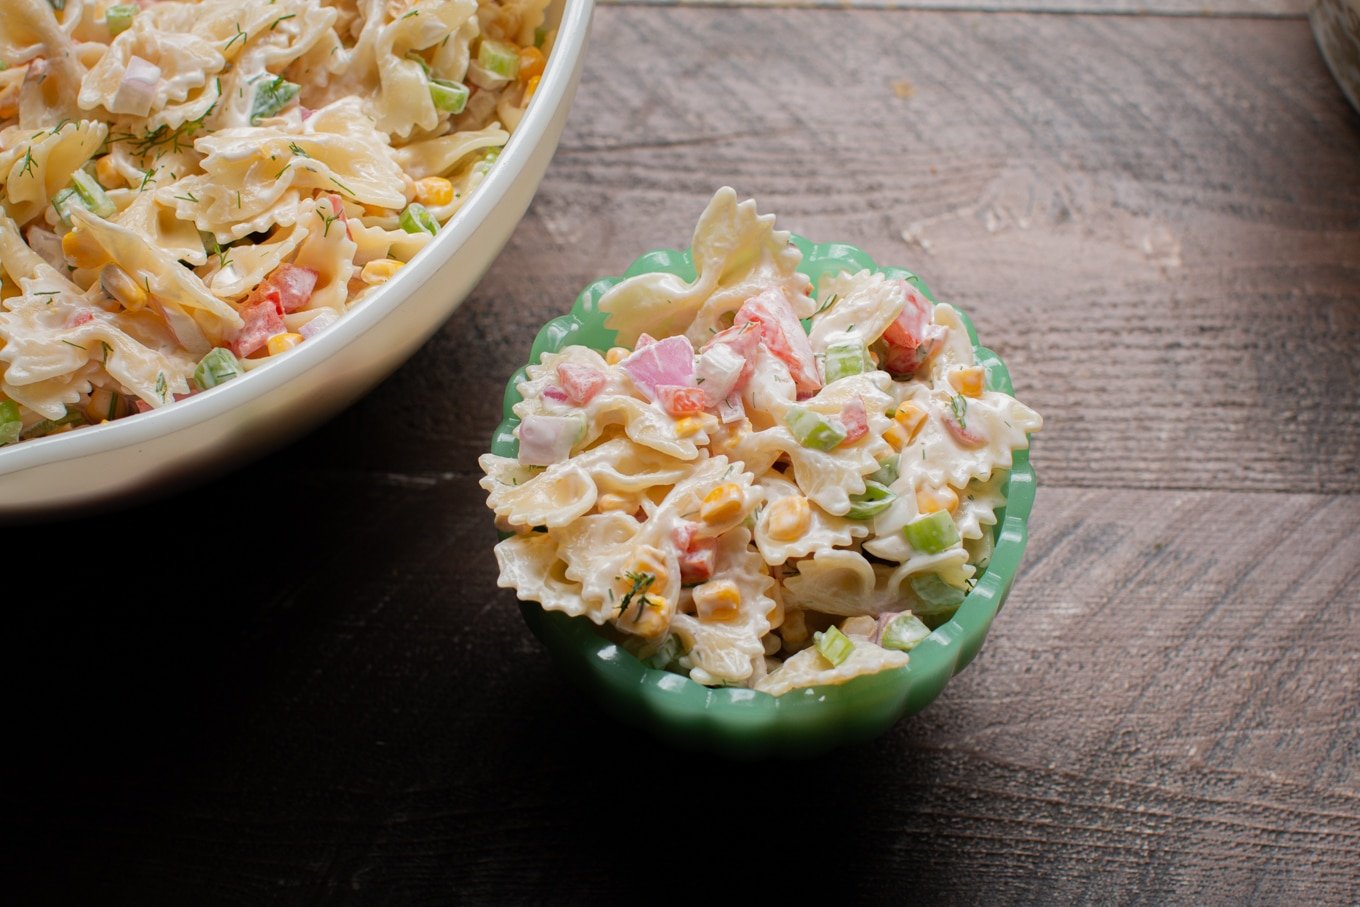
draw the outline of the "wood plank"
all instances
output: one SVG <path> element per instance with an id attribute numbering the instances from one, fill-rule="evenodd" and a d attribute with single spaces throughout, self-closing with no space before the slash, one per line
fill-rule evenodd
<path id="1" fill-rule="evenodd" d="M 12 890 L 61 895 L 242 903 L 268 899 L 429 901 L 452 889 L 470 901 L 503 903 L 551 890 L 626 895 L 655 877 L 659 864 L 629 852 L 633 834 L 678 822 L 700 840 L 731 823 L 781 819 L 816 841 L 818 865 L 865 898 L 881 899 L 909 887 L 914 897 L 985 902 L 1276 903 L 1304 890 L 1316 904 L 1347 903 L 1360 863 L 1360 498 L 1297 494 L 1041 489 L 1028 564 L 980 656 L 931 707 L 879 740 L 805 764 L 733 766 L 666 749 L 604 717 L 564 683 L 520 622 L 511 595 L 494 587 L 493 532 L 470 476 L 377 482 L 370 474 L 316 471 L 329 439 L 319 435 L 248 472 L 152 508 L 84 524 L 95 539 L 134 526 L 197 526 L 223 502 L 249 500 L 266 476 L 290 490 L 294 506 L 271 511 L 266 529 L 278 555 L 273 568 L 230 572 L 224 596 L 186 595 L 254 545 L 191 546 L 156 564 L 154 587 L 142 571 L 110 571 L 95 594 L 54 594 L 49 578 L 22 571 L 9 591 L 45 605 L 13 613 L 3 667 L 12 743 L 3 758 L 14 784 L 1 795 L 11 822 Z M 738 863 L 788 869 L 789 832 L 770 830 L 735 854 L 719 851 L 693 872 L 695 885 Z M 16 564 L 69 538 L 67 526 L 37 527 L 9 554 Z"/>
<path id="2" fill-rule="evenodd" d="M 694 220 L 715 187 L 730 183 L 805 236 L 860 244 L 880 261 L 916 268 L 939 296 L 971 312 L 984 339 L 1008 359 L 1020 394 L 1049 419 L 1035 458 L 1043 482 L 1063 486 L 1204 488 L 1355 492 L 1360 489 L 1360 357 L 1360 167 L 1360 124 L 1317 57 L 1306 23 L 778 10 L 705 10 L 606 7 L 598 11 L 591 59 L 562 146 L 530 212 L 482 286 L 426 350 L 362 408 L 364 423 L 383 433 L 416 425 L 420 443 L 393 454 L 392 471 L 470 470 L 499 411 L 500 381 L 523 361 L 531 334 L 594 276 L 619 272 L 646 247 L 686 244 Z M 910 98 L 898 97 L 894 82 L 910 83 Z"/>
<path id="3" fill-rule="evenodd" d="M 1062 14 L 1187 16 L 1196 17 L 1274 17 L 1297 18 L 1306 15 L 1311 4 L 1308 0 L 600 0 L 604 5 L 635 5 L 726 8 L 739 7 L 866 9 Z"/>

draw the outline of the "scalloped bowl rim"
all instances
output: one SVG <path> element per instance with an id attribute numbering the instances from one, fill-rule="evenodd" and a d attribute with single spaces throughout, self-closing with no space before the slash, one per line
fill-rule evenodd
<path id="1" fill-rule="evenodd" d="M 685 748 L 708 749 L 741 759 L 766 755 L 811 755 L 848 742 L 877 736 L 905 715 L 922 710 L 977 653 L 1014 580 L 1027 540 L 1027 522 L 1034 499 L 1035 475 L 1026 450 L 1016 451 L 1006 486 L 1007 504 L 998 512 L 993 557 L 958 611 L 913 650 L 907 666 L 858 677 L 842 684 L 796 689 L 779 696 L 736 687 L 706 687 L 679 674 L 648 667 L 599 633 L 588 619 L 544 610 L 535 602 L 519 602 L 526 622 L 564 668 L 620 718 Z M 642 273 L 665 271 L 693 280 L 693 264 L 688 250 L 657 249 L 639 256 L 623 274 L 596 279 L 582 290 L 569 313 L 545 323 L 532 345 L 529 363 L 539 363 L 542 354 L 577 341 L 601 350 L 600 344 L 580 337 L 588 331 L 613 338 L 596 306 L 601 295 L 620 280 Z M 912 271 L 878 265 L 862 250 L 844 243 L 815 244 L 796 234 L 789 235 L 804 257 L 798 269 L 817 282 L 822 275 L 850 268 L 905 278 L 933 300 L 933 295 Z M 511 408 L 521 399 L 515 385 L 526 379 L 523 366 L 507 382 L 502 421 L 493 436 L 492 453 L 512 457 L 518 445 L 512 433 L 518 421 Z M 980 345 L 972 320 L 959 309 L 978 360 L 986 368 L 988 388 L 1013 392 L 1009 371 L 998 355 Z"/>
<path id="2" fill-rule="evenodd" d="M 274 392 L 353 346 L 432 278 L 448 258 L 465 246 L 502 203 L 529 163 L 562 105 L 569 103 L 587 40 L 595 0 L 563 0 L 557 38 L 535 97 L 492 168 L 467 203 L 457 211 L 418 256 L 312 340 L 275 357 L 236 380 L 192 395 L 171 405 L 118 420 L 0 448 L 0 479 L 30 469 L 134 447 L 170 434 L 192 429 L 239 411 L 245 404 Z M 80 500 L 62 500 L 58 506 L 63 509 L 82 506 Z M 99 492 L 93 500 L 111 498 L 108 492 Z"/>

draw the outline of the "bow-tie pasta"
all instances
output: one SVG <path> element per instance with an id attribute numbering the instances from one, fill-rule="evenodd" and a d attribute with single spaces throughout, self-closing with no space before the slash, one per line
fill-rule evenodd
<path id="1" fill-rule="evenodd" d="M 932 304 L 912 283 L 867 272 L 829 275 L 815 288 L 797 271 L 801 254 L 766 216 L 725 188 L 712 200 L 693 236 L 694 281 L 652 272 L 620 281 L 598 304 L 622 345 L 602 353 L 579 345 L 541 356 L 518 385 L 518 457 L 482 456 L 489 505 L 509 536 L 496 547 L 501 585 L 546 608 L 586 618 L 641 659 L 708 685 L 742 686 L 774 694 L 905 666 L 912 648 L 955 613 L 987 562 L 1012 456 L 1043 423 L 1035 411 L 989 385 L 963 321 L 954 308 Z"/>
<path id="2" fill-rule="evenodd" d="M 0 32 L 0 445 L 119 418 L 228 382 L 326 329 L 428 245 L 483 181 L 535 93 L 555 36 L 544 27 L 546 0 L 108 0 L 6 0 Z M 673 436 L 665 450 L 684 448 Z"/>

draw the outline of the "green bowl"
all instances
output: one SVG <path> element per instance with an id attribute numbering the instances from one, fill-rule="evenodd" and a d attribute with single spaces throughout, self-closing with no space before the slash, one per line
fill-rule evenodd
<path id="1" fill-rule="evenodd" d="M 942 625 L 911 652 L 909 665 L 837 684 L 793 690 L 778 697 L 745 688 L 707 688 L 681 675 L 647 667 L 625 650 L 598 633 L 590 620 L 542 610 L 535 602 L 520 602 L 525 621 L 563 669 L 615 716 L 680 747 L 719 753 L 728 757 L 809 756 L 880 735 L 902 717 L 922 710 L 940 694 L 947 682 L 976 656 L 1013 583 L 1027 540 L 1027 522 L 1035 495 L 1035 476 L 1026 451 L 1016 451 L 1007 484 L 1007 504 L 998 514 L 991 561 L 952 619 Z M 668 272 L 693 281 L 695 274 L 690 252 L 662 249 L 638 257 L 623 275 L 597 279 L 580 293 L 570 313 L 545 323 L 531 347 L 530 363 L 537 363 L 542 355 L 577 343 L 603 352 L 614 345 L 615 332 L 606 328 L 598 300 L 624 278 L 650 272 Z M 817 285 L 823 276 L 865 269 L 907 280 L 934 300 L 916 275 L 903 269 L 877 266 L 863 250 L 841 243 L 815 244 L 794 234 L 792 241 L 804 255 L 799 269 Z M 491 452 L 504 458 L 518 455 L 513 406 L 522 399 L 515 386 L 526 379 L 523 367 L 508 382 L 504 402 L 504 419 L 493 436 Z M 979 363 L 985 367 L 989 389 L 1014 393 L 1007 367 L 995 353 L 979 345 L 971 320 L 961 312 Z"/>

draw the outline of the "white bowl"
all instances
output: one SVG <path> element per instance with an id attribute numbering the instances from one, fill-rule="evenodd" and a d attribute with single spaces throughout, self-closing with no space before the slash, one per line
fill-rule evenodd
<path id="1" fill-rule="evenodd" d="M 485 181 L 424 250 L 382 287 L 319 335 L 235 380 L 166 407 L 113 422 L 0 448 L 0 518 L 17 518 L 121 503 L 207 478 L 290 441 L 355 401 L 410 357 L 470 293 L 509 238 L 531 201 L 559 141 L 583 61 L 594 0 L 557 0 L 548 8 L 549 25 L 558 24 L 558 35 L 535 98 Z"/>

